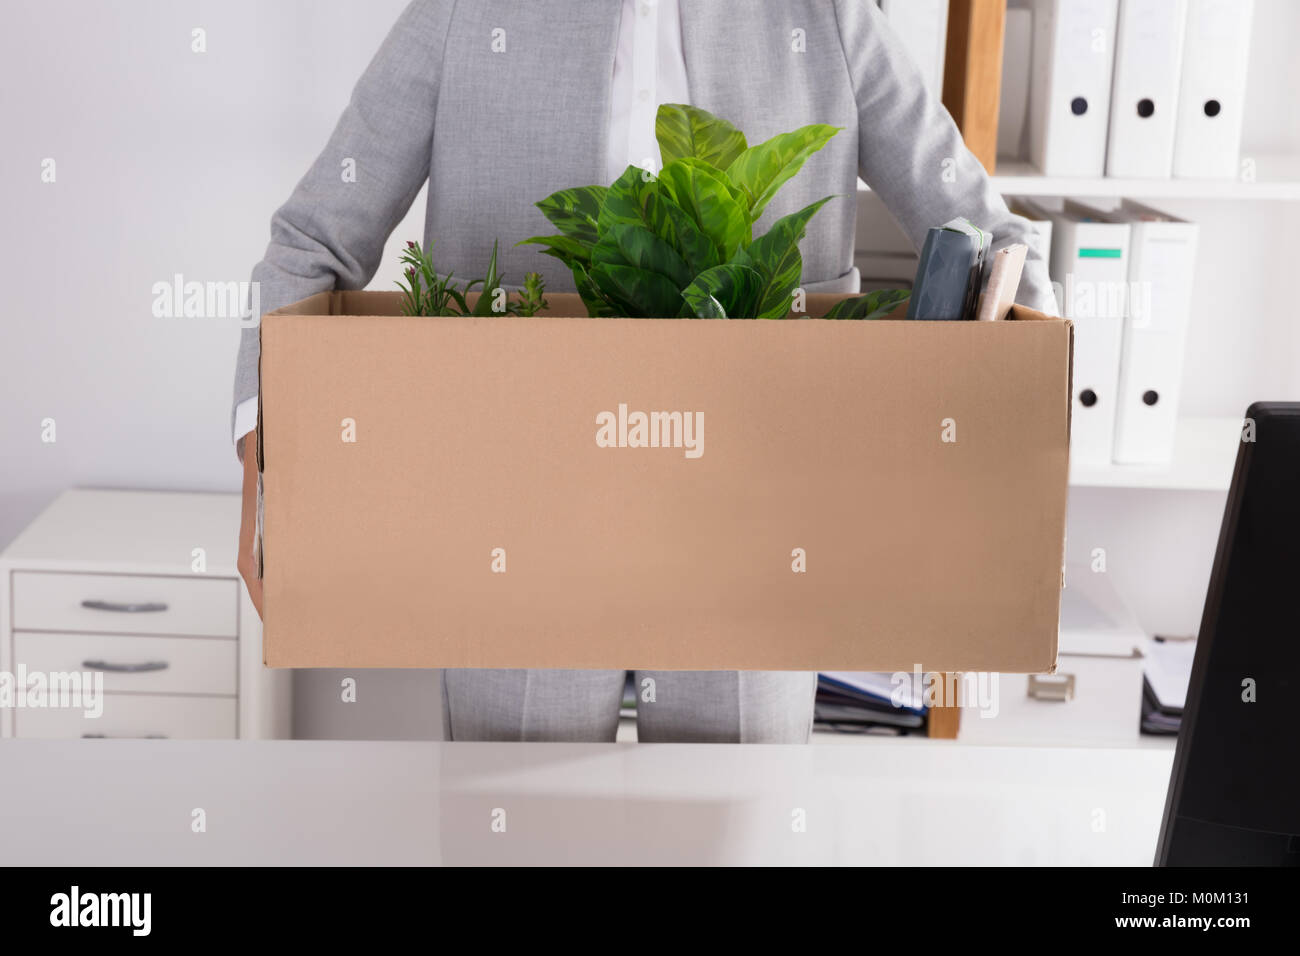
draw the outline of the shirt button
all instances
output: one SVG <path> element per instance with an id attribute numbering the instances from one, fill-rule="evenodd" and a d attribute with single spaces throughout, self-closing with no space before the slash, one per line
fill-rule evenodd
<path id="1" fill-rule="evenodd" d="M 639 13 L 642 17 L 648 17 L 651 13 L 653 9 L 653 2 L 650 0 L 641 0 L 638 5 Z"/>
<path id="2" fill-rule="evenodd" d="M 650 91 L 647 89 L 642 89 L 638 91 L 638 99 L 643 102 L 647 101 L 650 97 Z"/>

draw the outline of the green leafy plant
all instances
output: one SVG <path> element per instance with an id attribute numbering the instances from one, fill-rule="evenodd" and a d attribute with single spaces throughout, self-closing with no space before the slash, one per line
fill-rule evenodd
<path id="1" fill-rule="evenodd" d="M 909 299 L 910 291 L 890 289 L 876 291 L 852 298 L 842 300 L 828 311 L 825 318 L 830 319 L 848 319 L 869 320 L 883 317 L 894 311 L 897 307 Z"/>
<path id="2" fill-rule="evenodd" d="M 735 318 L 784 318 L 801 280 L 802 260 L 799 246 L 810 220 L 832 195 L 777 220 L 761 237 L 753 237 L 754 225 L 777 193 L 841 128 L 814 123 L 750 147 L 743 133 L 726 120 L 690 105 L 662 105 L 658 111 L 655 130 L 664 165 L 657 177 L 632 165 L 610 186 L 583 186 L 556 192 L 536 204 L 560 234 L 527 238 L 571 270 L 578 292 L 591 316 Z M 835 318 L 875 318 L 892 310 L 879 298 L 868 301 L 848 300 L 837 306 Z"/>
<path id="3" fill-rule="evenodd" d="M 406 281 L 397 283 L 404 293 L 403 314 L 410 316 L 488 315 L 505 314 L 532 316 L 546 307 L 543 280 L 539 273 L 527 273 L 522 291 L 515 292 L 512 300 L 503 290 L 504 277 L 497 271 L 498 245 L 495 241 L 486 275 L 460 286 L 453 282 L 451 272 L 444 277 L 439 274 L 429 253 L 416 242 L 408 242 L 401 257 Z M 477 290 L 479 294 L 473 305 L 469 305 L 469 298 Z"/>

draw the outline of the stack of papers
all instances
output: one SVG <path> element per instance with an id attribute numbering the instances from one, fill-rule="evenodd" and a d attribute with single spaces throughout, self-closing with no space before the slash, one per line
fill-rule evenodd
<path id="1" fill-rule="evenodd" d="M 1157 637 L 1149 641 L 1145 650 L 1142 725 L 1143 732 L 1153 734 L 1177 734 L 1180 727 L 1196 649 L 1196 640 Z"/>
<path id="2" fill-rule="evenodd" d="M 868 672 L 826 672 L 819 674 L 815 710 L 815 722 L 825 728 L 844 732 L 900 734 L 920 730 L 925 724 L 924 681 L 921 675 Z"/>

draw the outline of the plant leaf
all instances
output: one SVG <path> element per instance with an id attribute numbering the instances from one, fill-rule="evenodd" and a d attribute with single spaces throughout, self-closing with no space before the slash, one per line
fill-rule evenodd
<path id="1" fill-rule="evenodd" d="M 789 312 L 792 294 L 801 281 L 802 261 L 799 244 L 805 235 L 807 223 L 824 204 L 834 197 L 828 196 L 776 221 L 766 233 L 753 241 L 747 250 L 741 250 L 734 261 L 750 266 L 761 276 L 763 283 L 758 294 L 755 317 L 765 319 L 781 319 Z"/>
<path id="2" fill-rule="evenodd" d="M 597 220 L 607 193 L 607 187 L 595 185 L 571 188 L 558 191 L 535 204 L 555 227 L 565 236 L 593 245 L 597 238 Z"/>
<path id="3" fill-rule="evenodd" d="M 663 164 L 685 158 L 698 159 L 720 170 L 726 169 L 747 147 L 746 139 L 741 131 L 725 120 L 699 108 L 680 104 L 665 104 L 658 107 L 655 130 Z"/>
<path id="4" fill-rule="evenodd" d="M 616 223 L 603 233 L 601 239 L 592 250 L 593 264 L 626 265 L 662 275 L 670 280 L 677 290 L 689 284 L 694 274 L 669 244 L 642 225 L 626 223 Z"/>
<path id="5" fill-rule="evenodd" d="M 822 148 L 842 128 L 821 124 L 814 124 L 786 133 L 779 134 L 762 143 L 744 150 L 726 169 L 726 174 L 732 183 L 746 195 L 751 223 L 758 219 L 781 186 L 797 173 L 809 156 Z"/>
<path id="6" fill-rule="evenodd" d="M 712 295 L 695 296 L 695 306 L 688 302 L 685 303 L 683 313 L 679 317 L 690 317 L 706 319 L 712 318 L 725 319 L 729 317 L 724 306 Z"/>
<path id="7" fill-rule="evenodd" d="M 525 281 L 523 289 L 518 295 L 518 302 L 510 307 L 511 313 L 523 316 L 532 316 L 549 307 L 544 295 L 544 280 L 541 274 L 536 272 L 530 272 L 525 275 Z"/>
<path id="8" fill-rule="evenodd" d="M 494 241 L 485 276 L 482 282 L 482 288 L 471 314 L 478 316 L 485 316 L 493 314 L 492 303 L 498 289 L 502 283 L 502 277 L 498 271 L 498 242 Z M 471 283 L 465 287 L 467 292 L 474 283 Z"/>
<path id="9" fill-rule="evenodd" d="M 553 236 L 537 236 L 522 240 L 515 245 L 536 244 L 546 247 L 540 251 L 559 260 L 571 268 L 575 263 L 585 266 L 590 264 L 593 243 L 562 235 Z"/>
<path id="10" fill-rule="evenodd" d="M 630 266 L 604 263 L 593 265 L 590 275 L 597 288 L 627 317 L 674 317 L 680 308 L 681 294 L 672 281 L 662 275 Z"/>
<path id="11" fill-rule="evenodd" d="M 716 247 L 701 230 L 692 217 L 676 203 L 666 191 L 656 190 L 646 196 L 645 211 L 648 228 L 671 246 L 685 261 L 693 276 L 723 262 Z"/>
<path id="12" fill-rule="evenodd" d="M 752 230 L 744 196 L 718 171 L 698 159 L 681 159 L 664 166 L 657 180 L 678 206 L 687 214 L 714 245 L 719 262 L 728 262 L 738 249 L 749 245 Z"/>
<path id="13" fill-rule="evenodd" d="M 881 318 L 895 310 L 901 303 L 907 301 L 911 293 L 907 290 L 886 289 L 875 291 L 839 302 L 823 317 L 827 319 L 845 319 L 868 320 Z"/>
<path id="14" fill-rule="evenodd" d="M 702 318 L 719 317 L 742 318 L 753 317 L 762 279 L 758 273 L 747 266 L 736 263 L 727 263 L 708 270 L 697 276 L 691 284 L 681 291 L 682 298 L 690 305 L 696 316 Z M 719 307 L 723 314 L 717 315 Z"/>
<path id="15" fill-rule="evenodd" d="M 449 287 L 446 292 L 449 301 L 454 303 L 458 308 L 460 314 L 465 315 L 471 314 L 466 298 L 460 291 Z M 441 307 L 442 311 L 450 312 L 450 306 L 446 305 Z"/>
<path id="16" fill-rule="evenodd" d="M 653 177 L 647 178 L 646 171 L 630 164 L 609 188 L 597 219 L 598 235 L 603 235 L 611 226 L 621 223 L 646 225 L 645 203 L 648 196 L 657 190 L 657 183 Z"/>
<path id="17" fill-rule="evenodd" d="M 586 269 L 579 265 L 574 265 L 572 271 L 576 288 L 590 317 L 616 317 L 620 312 L 603 294 L 597 287 Z"/>

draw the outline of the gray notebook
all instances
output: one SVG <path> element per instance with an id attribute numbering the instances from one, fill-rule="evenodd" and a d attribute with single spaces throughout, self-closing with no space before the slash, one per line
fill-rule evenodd
<path id="1" fill-rule="evenodd" d="M 955 219 L 939 227 L 929 229 L 920 258 L 907 313 L 907 319 L 936 320 L 959 320 L 974 319 L 985 259 L 991 238 L 988 233 L 964 219 Z"/>

